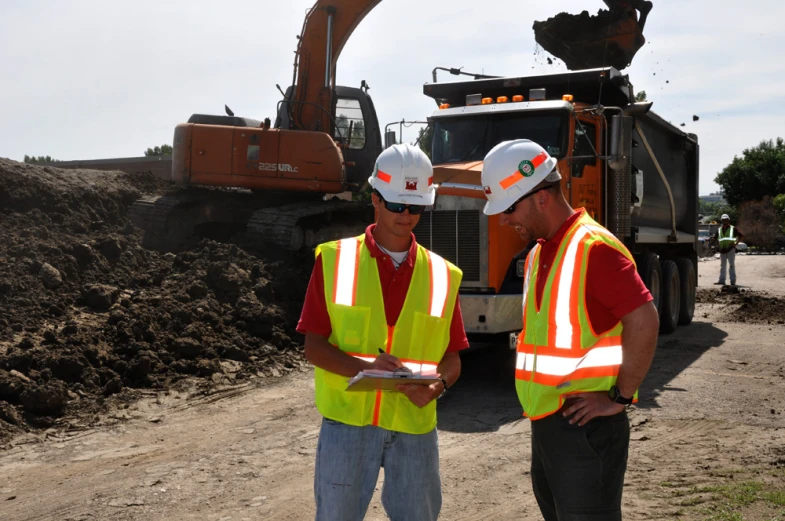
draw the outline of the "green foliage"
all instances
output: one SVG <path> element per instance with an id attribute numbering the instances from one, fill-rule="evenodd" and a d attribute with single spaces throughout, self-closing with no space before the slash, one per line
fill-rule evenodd
<path id="1" fill-rule="evenodd" d="M 417 139 L 412 145 L 418 145 L 423 152 L 432 160 L 432 155 L 433 127 L 429 125 L 424 127 L 420 128 L 419 133 Z"/>
<path id="2" fill-rule="evenodd" d="M 774 197 L 773 202 L 774 206 L 779 218 L 781 226 L 783 227 L 783 231 L 785 231 L 785 193 L 777 195 L 778 196 Z"/>
<path id="3" fill-rule="evenodd" d="M 25 155 L 23 159 L 24 163 L 48 163 L 59 162 L 59 160 L 55 159 L 50 156 L 33 156 Z"/>
<path id="4" fill-rule="evenodd" d="M 637 102 L 642 102 L 647 101 L 647 95 L 645 90 L 643 90 L 638 92 L 635 96 L 636 103 Z"/>
<path id="5" fill-rule="evenodd" d="M 758 201 L 767 196 L 785 193 L 785 140 L 777 137 L 776 142 L 772 140 L 763 141 L 756 147 L 744 150 L 741 158 L 736 156 L 730 164 L 718 174 L 715 180 L 724 190 L 725 198 L 730 205 L 735 206 L 747 201 Z"/>
<path id="6" fill-rule="evenodd" d="M 709 218 L 710 221 L 720 222 L 722 214 L 728 214 L 731 219 L 731 222 L 738 222 L 738 214 L 736 208 L 731 206 L 726 203 L 718 202 L 710 202 L 699 200 L 699 214 Z"/>
<path id="7" fill-rule="evenodd" d="M 167 144 L 159 146 L 155 146 L 154 148 L 148 148 L 144 153 L 145 156 L 155 156 L 168 155 L 172 155 L 173 147 Z"/>

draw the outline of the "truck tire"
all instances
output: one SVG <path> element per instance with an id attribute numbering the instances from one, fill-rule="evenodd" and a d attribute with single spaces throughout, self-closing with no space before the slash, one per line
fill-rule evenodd
<path id="1" fill-rule="evenodd" d="M 678 325 L 687 325 L 692 322 L 694 314 L 696 297 L 696 280 L 694 264 L 689 258 L 681 257 L 676 260 L 676 264 L 678 268 L 680 281 L 680 307 Z"/>
<path id="2" fill-rule="evenodd" d="M 660 315 L 662 306 L 661 291 L 663 278 L 659 258 L 653 253 L 647 253 L 639 256 L 636 263 L 638 268 L 639 275 L 644 283 L 651 293 L 655 305 L 658 313 Z"/>
<path id="3" fill-rule="evenodd" d="M 680 315 L 680 305 L 681 301 L 680 292 L 681 287 L 678 267 L 674 261 L 668 260 L 662 261 L 662 291 L 661 296 L 660 333 L 672 333 L 677 327 Z"/>

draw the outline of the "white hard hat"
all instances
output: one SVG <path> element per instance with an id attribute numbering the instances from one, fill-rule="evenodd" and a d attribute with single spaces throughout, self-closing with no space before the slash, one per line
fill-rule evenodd
<path id="1" fill-rule="evenodd" d="M 728 214 L 724 214 L 721 216 L 721 220 L 727 220 L 725 219 L 729 220 L 730 218 Z"/>
<path id="2" fill-rule="evenodd" d="M 554 182 L 561 180 L 561 176 L 555 168 L 557 164 L 557 160 L 549 155 L 547 151 L 538 144 L 526 139 L 501 142 L 493 148 L 485 157 L 481 177 L 487 200 L 484 210 L 485 215 L 493 215 L 501 213 L 533 189 L 543 181 Z"/>
<path id="3" fill-rule="evenodd" d="M 379 192 L 386 201 L 405 204 L 427 205 L 434 205 L 437 188 L 433 184 L 433 170 L 431 162 L 428 157 L 420 148 L 407 144 L 401 144 L 389 147 L 380 154 L 376 161 L 373 174 L 369 177 L 368 181 L 371 187 Z"/>

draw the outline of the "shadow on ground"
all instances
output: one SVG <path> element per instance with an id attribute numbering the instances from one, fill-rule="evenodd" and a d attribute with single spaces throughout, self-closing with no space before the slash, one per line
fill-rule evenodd
<path id="1" fill-rule="evenodd" d="M 694 322 L 688 326 L 679 327 L 674 333 L 660 337 L 652 366 L 639 391 L 640 401 L 637 408 L 660 408 L 657 399 L 666 388 L 669 392 L 677 392 L 681 390 L 668 385 L 678 375 L 697 360 L 707 351 L 724 343 L 727 333 L 708 322 Z"/>
<path id="2" fill-rule="evenodd" d="M 453 432 L 494 432 L 502 426 L 522 418 L 522 410 L 515 391 L 515 352 L 510 350 L 506 344 L 473 344 L 472 348 L 461 353 L 462 373 L 459 380 L 438 403 L 438 429 Z"/>

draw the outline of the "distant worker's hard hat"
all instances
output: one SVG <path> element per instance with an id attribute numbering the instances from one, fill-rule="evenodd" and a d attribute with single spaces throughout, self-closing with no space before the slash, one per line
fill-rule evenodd
<path id="1" fill-rule="evenodd" d="M 371 187 L 379 192 L 386 201 L 396 203 L 422 205 L 433 205 L 435 201 L 436 189 L 433 183 L 433 170 L 431 162 L 427 155 L 419 148 L 408 144 L 400 144 L 391 146 L 383 151 L 376 160 L 374 170 L 368 181 Z"/>
<path id="2" fill-rule="evenodd" d="M 721 216 L 721 220 L 730 220 L 730 218 L 728 214 L 724 214 Z"/>
<path id="3" fill-rule="evenodd" d="M 485 157 L 481 177 L 487 200 L 484 210 L 485 215 L 495 215 L 504 211 L 544 181 L 552 183 L 561 180 L 561 175 L 556 168 L 557 160 L 549 155 L 547 151 L 535 142 L 525 139 L 501 142 L 493 148 Z"/>

